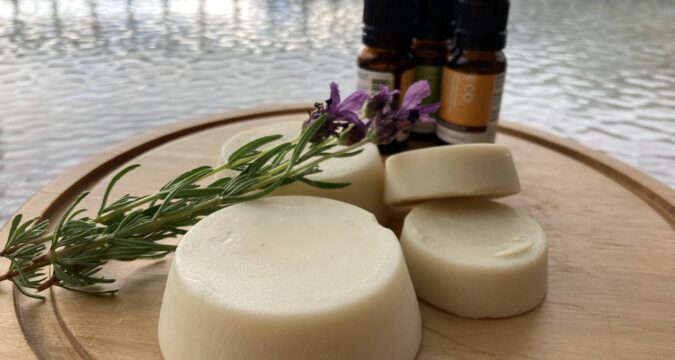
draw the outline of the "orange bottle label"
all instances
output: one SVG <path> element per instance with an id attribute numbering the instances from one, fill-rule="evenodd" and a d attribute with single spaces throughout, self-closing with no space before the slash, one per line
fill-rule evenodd
<path id="1" fill-rule="evenodd" d="M 468 128 L 488 128 L 491 122 L 496 122 L 499 115 L 504 78 L 504 73 L 491 75 L 468 74 L 445 68 L 443 73 L 442 88 L 442 103 L 438 113 L 441 120 L 457 127 Z"/>

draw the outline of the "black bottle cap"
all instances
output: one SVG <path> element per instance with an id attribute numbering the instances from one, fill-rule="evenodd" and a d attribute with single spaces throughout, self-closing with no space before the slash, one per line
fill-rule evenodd
<path id="1" fill-rule="evenodd" d="M 363 42 L 365 45 L 377 48 L 396 49 L 405 49 L 409 48 L 412 38 L 412 24 L 414 13 L 414 6 L 412 0 L 365 0 L 363 18 Z"/>
<path id="2" fill-rule="evenodd" d="M 437 41 L 444 41 L 451 38 L 455 26 L 454 19 L 454 1 L 450 0 L 416 0 L 416 14 L 414 22 L 414 37 L 418 39 Z"/>
<path id="3" fill-rule="evenodd" d="M 462 49 L 472 50 L 493 51 L 502 50 L 506 44 L 506 31 L 508 19 L 509 4 L 509 0 L 457 0 L 457 11 L 458 21 L 456 33 L 455 32 L 457 46 Z"/>

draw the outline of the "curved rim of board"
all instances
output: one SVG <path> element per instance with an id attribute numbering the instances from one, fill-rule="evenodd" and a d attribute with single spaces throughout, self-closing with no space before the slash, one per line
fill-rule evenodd
<path id="1" fill-rule="evenodd" d="M 44 218 L 50 218 L 61 204 L 73 198 L 86 186 L 100 180 L 109 174 L 109 169 L 118 167 L 135 157 L 159 146 L 188 135 L 227 124 L 256 118 L 300 114 L 309 110 L 311 106 L 304 104 L 289 104 L 245 109 L 227 112 L 180 121 L 134 137 L 99 152 L 74 166 L 47 184 L 42 189 L 56 195 L 44 209 L 40 216 Z M 598 171 L 635 194 L 655 210 L 675 229 L 675 190 L 647 174 L 620 161 L 567 139 L 525 126 L 500 120 L 499 132 L 540 145 L 572 158 Z M 14 287 L 13 296 L 15 313 L 23 334 L 34 354 L 39 357 L 42 352 L 29 340 L 32 336 L 20 311 L 20 302 L 21 294 Z M 76 353 L 83 358 L 92 358 L 59 317 L 56 302 L 52 302 L 59 325 Z M 16 213 L 20 213 L 35 196 L 33 196 L 22 205 Z"/>

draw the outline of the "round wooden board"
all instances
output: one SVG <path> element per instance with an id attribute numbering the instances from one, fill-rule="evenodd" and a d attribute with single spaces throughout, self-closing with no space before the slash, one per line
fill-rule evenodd
<path id="1" fill-rule="evenodd" d="M 573 143 L 520 126 L 502 122 L 498 142 L 511 147 L 521 177 L 523 193 L 499 201 L 524 209 L 544 227 L 549 243 L 549 291 L 543 304 L 524 315 L 501 320 L 470 320 L 454 316 L 421 302 L 425 336 L 417 359 L 492 358 L 557 358 L 561 359 L 648 358 L 675 358 L 675 191 L 632 168 Z M 112 297 L 83 296 L 54 288 L 43 302 L 22 297 L 5 283 L 0 286 L 0 358 L 50 358 L 147 359 L 161 358 L 157 340 L 157 321 L 167 270 L 172 258 L 164 260 L 130 263 L 111 263 L 105 273 L 118 279 L 119 294 Z M 84 205 L 95 210 L 109 175 L 130 162 L 144 165 L 119 183 L 113 196 L 151 192 L 178 172 L 200 165 L 217 163 L 219 147 L 229 137 L 242 130 L 263 124 L 303 118 L 306 107 L 287 106 L 235 112 L 179 123 L 131 140 L 102 152 L 82 163 L 52 182 L 28 201 L 19 211 L 29 216 L 56 217 L 76 194 L 88 188 L 93 192 Z M 4 240 L 8 234 L 6 226 L 0 234 Z M 0 265 L 4 270 L 8 263 L 2 259 Z"/>

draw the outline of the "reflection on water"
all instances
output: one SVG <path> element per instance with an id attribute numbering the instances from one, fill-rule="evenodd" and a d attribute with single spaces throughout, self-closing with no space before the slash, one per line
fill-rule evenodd
<path id="1" fill-rule="evenodd" d="M 0 0 L 0 149 L 0 219 L 4 219 L 44 183 L 78 161 L 108 145 L 148 129 L 199 114 L 280 102 L 308 102 L 325 97 L 328 82 L 336 80 L 347 90 L 354 90 L 354 57 L 360 47 L 361 0 L 50 0 Z M 667 0 L 541 0 L 512 2 L 508 48 L 509 68 L 502 112 L 504 118 L 548 130 L 606 152 L 675 186 L 675 42 L 670 39 L 675 31 L 675 3 Z"/>

